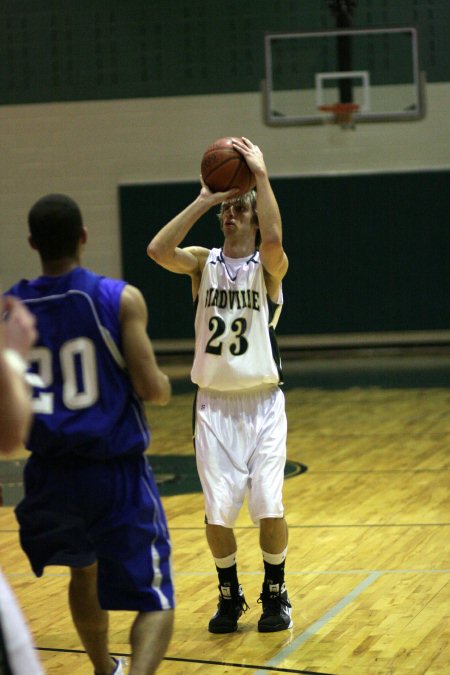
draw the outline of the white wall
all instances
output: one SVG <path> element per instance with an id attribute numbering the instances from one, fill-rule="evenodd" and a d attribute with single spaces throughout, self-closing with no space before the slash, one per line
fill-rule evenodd
<path id="1" fill-rule="evenodd" d="M 202 151 L 216 138 L 229 135 L 246 135 L 263 149 L 270 172 L 273 176 L 433 169 L 450 167 L 450 83 L 427 86 L 427 115 L 422 121 L 369 124 L 360 124 L 355 131 L 345 131 L 333 126 L 272 128 L 263 123 L 261 96 L 257 94 L 45 104 L 0 107 L 0 223 L 1 239 L 0 262 L 0 285 L 5 289 L 20 277 L 32 277 L 39 273 L 38 257 L 28 248 L 26 219 L 29 208 L 39 197 L 50 192 L 63 192 L 73 197 L 81 207 L 91 237 L 83 263 L 99 272 L 111 276 L 120 276 L 118 186 L 123 183 L 188 180 L 195 180 L 198 176 Z M 148 204 L 149 238 L 162 223 L 152 221 L 152 205 Z"/>

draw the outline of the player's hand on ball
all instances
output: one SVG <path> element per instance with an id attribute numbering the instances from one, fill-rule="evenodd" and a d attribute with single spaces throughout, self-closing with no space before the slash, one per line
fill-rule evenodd
<path id="1" fill-rule="evenodd" d="M 242 136 L 241 139 L 233 139 L 233 147 L 242 154 L 248 166 L 254 175 L 263 175 L 267 173 L 266 165 L 265 164 L 263 154 L 259 147 L 251 142 L 250 140 Z"/>
<path id="2" fill-rule="evenodd" d="M 227 191 L 221 192 L 212 192 L 209 188 L 204 181 L 203 177 L 200 174 L 201 189 L 200 196 L 205 199 L 209 201 L 211 205 L 218 204 L 224 201 L 231 199 L 236 196 L 239 192 L 238 188 L 233 188 Z"/>

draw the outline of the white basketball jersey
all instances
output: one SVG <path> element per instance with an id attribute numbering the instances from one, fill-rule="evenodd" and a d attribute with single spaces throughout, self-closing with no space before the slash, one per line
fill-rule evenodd
<path id="1" fill-rule="evenodd" d="M 211 249 L 202 276 L 197 301 L 195 324 L 195 355 L 191 375 L 192 381 L 200 387 L 220 391 L 240 391 L 265 385 L 281 383 L 281 365 L 274 331 L 281 311 L 282 301 L 281 290 L 279 303 L 275 304 L 268 298 L 263 269 L 258 252 L 246 259 L 231 259 L 224 256 L 221 249 Z"/>

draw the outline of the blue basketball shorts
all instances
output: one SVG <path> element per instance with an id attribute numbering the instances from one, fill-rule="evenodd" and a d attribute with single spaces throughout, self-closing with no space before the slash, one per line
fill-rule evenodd
<path id="1" fill-rule="evenodd" d="M 155 611 L 174 608 L 174 594 L 171 565 L 171 545 L 165 515 L 151 469 L 143 455 L 124 456 L 105 461 L 95 461 L 73 456 L 48 460 L 33 453 L 26 464 L 24 474 L 25 496 L 16 508 L 16 516 L 20 526 L 20 541 L 35 574 L 41 576 L 46 565 L 58 565 L 80 568 L 98 562 L 98 589 L 100 605 L 105 610 Z"/>

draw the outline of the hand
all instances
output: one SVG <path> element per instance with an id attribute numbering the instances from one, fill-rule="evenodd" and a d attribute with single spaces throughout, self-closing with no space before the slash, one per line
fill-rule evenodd
<path id="1" fill-rule="evenodd" d="M 243 136 L 240 140 L 233 141 L 233 147 L 242 154 L 250 170 L 257 176 L 267 175 L 267 169 L 264 160 L 263 154 L 259 147 L 251 142 L 251 141 Z"/>
<path id="2" fill-rule="evenodd" d="M 215 192 L 213 193 L 205 183 L 201 175 L 200 178 L 201 186 L 200 196 L 203 200 L 207 201 L 209 206 L 215 205 L 231 199 L 240 191 L 236 188 L 234 188 L 225 192 Z"/>
<path id="3" fill-rule="evenodd" d="M 38 333 L 35 326 L 36 321 L 34 315 L 16 298 L 12 296 L 4 296 L 3 301 L 3 313 L 5 317 L 3 324 L 3 346 L 16 351 L 26 360 L 30 349 L 37 339 Z"/>

